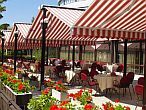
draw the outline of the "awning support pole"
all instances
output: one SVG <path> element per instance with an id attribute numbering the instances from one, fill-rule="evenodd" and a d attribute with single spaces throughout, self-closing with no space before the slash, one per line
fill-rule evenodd
<path id="1" fill-rule="evenodd" d="M 123 76 L 126 76 L 127 68 L 127 41 L 129 40 L 125 39 L 124 46 L 124 72 Z"/>

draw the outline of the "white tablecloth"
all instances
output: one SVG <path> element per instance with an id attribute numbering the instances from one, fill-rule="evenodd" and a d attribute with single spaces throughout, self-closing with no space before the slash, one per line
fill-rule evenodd
<path id="1" fill-rule="evenodd" d="M 75 74 L 80 72 L 80 70 L 73 71 L 71 70 L 67 70 L 65 71 L 66 79 L 67 83 L 71 83 L 69 82 L 75 77 L 77 77 L 74 75 L 77 75 Z"/>
<path id="2" fill-rule="evenodd" d="M 96 75 L 95 74 L 94 79 L 96 79 L 99 84 L 99 87 L 101 90 L 102 91 L 108 88 L 113 88 L 113 84 L 114 80 L 121 81 L 119 80 L 123 77 L 121 76 L 112 76 L 108 74 L 99 74 L 101 75 Z"/>

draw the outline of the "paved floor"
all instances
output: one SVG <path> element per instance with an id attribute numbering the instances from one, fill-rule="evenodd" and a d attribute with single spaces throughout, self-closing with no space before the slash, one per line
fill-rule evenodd
<path id="1" fill-rule="evenodd" d="M 127 90 L 125 96 L 122 95 L 122 91 L 121 90 L 120 104 L 122 104 L 124 106 L 128 106 L 132 109 L 130 110 L 142 110 L 141 107 L 137 107 L 137 109 L 134 108 L 136 108 L 135 104 L 136 106 L 136 96 L 134 92 L 133 91 L 132 87 L 130 87 L 130 88 L 132 95 L 132 100 L 130 97 L 128 89 Z M 112 90 L 110 93 L 109 91 L 106 95 L 106 92 L 103 92 L 102 95 L 94 96 L 93 97 L 93 101 L 95 104 L 100 106 L 101 108 L 102 106 L 102 104 L 106 102 L 110 102 L 109 101 L 114 103 L 114 100 L 120 97 L 119 96 L 117 93 L 113 93 Z M 67 92 L 71 93 L 74 93 L 78 91 L 83 87 L 81 86 L 69 86 L 70 88 L 71 89 Z M 42 91 L 38 91 L 39 89 L 38 87 L 33 93 L 34 96 L 36 96 L 42 93 L 40 92 Z M 137 79 L 143 75 L 135 75 L 134 81 L 133 84 L 135 85 L 137 83 Z M 93 91 L 94 94 L 96 91 Z"/>

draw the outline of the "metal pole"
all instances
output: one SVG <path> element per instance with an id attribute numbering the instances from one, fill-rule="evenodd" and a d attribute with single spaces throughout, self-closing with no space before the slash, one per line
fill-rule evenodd
<path id="1" fill-rule="evenodd" d="M 111 64 L 115 63 L 115 41 L 113 41 L 115 40 L 111 41 Z"/>
<path id="2" fill-rule="evenodd" d="M 125 39 L 124 46 L 124 72 L 123 76 L 126 76 L 127 68 L 127 41 L 129 40 Z"/>
<path id="3" fill-rule="evenodd" d="M 143 54 L 142 45 L 142 41 L 140 41 L 140 50 L 139 48 L 140 52 L 139 55 L 140 55 L 139 59 L 140 58 L 140 73 L 143 73 L 143 67 L 141 65 L 143 65 Z"/>
<path id="4" fill-rule="evenodd" d="M 82 53 L 83 49 L 81 44 L 79 47 L 79 60 L 82 60 Z"/>
<path id="5" fill-rule="evenodd" d="M 97 49 L 95 44 L 95 46 L 94 57 L 94 61 L 98 60 L 97 59 Z"/>
<path id="6" fill-rule="evenodd" d="M 115 63 L 119 63 L 119 57 L 118 52 L 119 54 L 118 49 L 118 40 L 116 40 L 115 43 Z"/>
<path id="7" fill-rule="evenodd" d="M 33 51 L 34 50 L 30 49 L 31 59 L 32 61 L 32 55 Z"/>
<path id="8" fill-rule="evenodd" d="M 17 55 L 17 39 L 18 35 L 17 31 L 14 35 L 15 39 L 14 52 L 14 74 L 16 71 L 16 67 Z"/>
<path id="9" fill-rule="evenodd" d="M 73 45 L 73 49 L 72 56 L 72 62 L 73 66 L 72 64 L 72 70 L 74 71 L 75 62 L 74 64 L 75 60 L 75 45 Z"/>
<path id="10" fill-rule="evenodd" d="M 68 46 L 68 61 L 70 58 L 70 46 Z"/>
<path id="11" fill-rule="evenodd" d="M 145 33 L 145 54 L 144 67 L 144 82 L 146 82 L 146 31 Z M 143 106 L 144 110 L 146 110 L 146 83 L 144 83 L 144 90 L 143 94 L 144 92 L 143 99 Z"/>
<path id="12" fill-rule="evenodd" d="M 2 38 L 2 66 L 4 62 L 4 40 L 6 39 Z"/>
<path id="13" fill-rule="evenodd" d="M 46 61 L 46 65 L 48 65 L 48 45 L 47 47 L 47 54 Z"/>
<path id="14" fill-rule="evenodd" d="M 43 6 L 41 10 L 43 11 L 43 22 L 41 23 L 42 27 L 42 46 L 41 59 L 41 76 L 40 89 L 41 91 L 42 86 L 44 83 L 44 72 L 45 70 L 44 71 L 45 67 L 44 69 L 45 63 L 45 52 L 46 44 L 45 46 L 46 39 L 45 34 L 46 36 L 46 31 L 47 25 L 44 21 L 44 20 L 46 17 L 46 10 Z"/>

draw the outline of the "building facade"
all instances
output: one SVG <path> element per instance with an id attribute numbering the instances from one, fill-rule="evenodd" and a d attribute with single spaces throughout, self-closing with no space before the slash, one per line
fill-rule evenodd
<path id="1" fill-rule="evenodd" d="M 86 8 L 94 1 L 92 0 L 58 0 L 58 5 L 61 6 L 73 8 Z"/>

